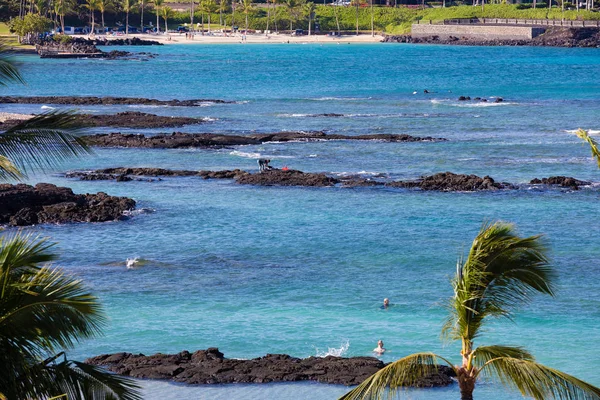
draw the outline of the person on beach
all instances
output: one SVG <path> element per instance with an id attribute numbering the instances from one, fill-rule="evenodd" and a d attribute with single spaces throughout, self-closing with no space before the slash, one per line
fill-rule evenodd
<path id="1" fill-rule="evenodd" d="M 387 309 L 390 305 L 389 299 L 388 298 L 384 298 L 383 303 L 383 305 L 379 308 L 383 309 Z"/>
<path id="2" fill-rule="evenodd" d="M 387 350 L 383 347 L 384 345 L 384 344 L 382 340 L 379 340 L 375 349 L 373 349 L 373 352 L 381 355 L 382 354 Z"/>

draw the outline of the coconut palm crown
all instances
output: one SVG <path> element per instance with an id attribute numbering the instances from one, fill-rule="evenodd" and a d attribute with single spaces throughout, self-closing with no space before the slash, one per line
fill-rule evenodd
<path id="1" fill-rule="evenodd" d="M 516 308 L 529 302 L 536 293 L 553 295 L 555 274 L 549 263 L 541 235 L 519 238 L 512 224 L 498 222 L 491 224 L 484 224 L 473 243 L 467 257 L 458 261 L 456 275 L 452 281 L 454 294 L 449 303 L 450 314 L 442 330 L 443 336 L 451 340 L 461 340 L 461 365 L 454 365 L 444 357 L 431 353 L 421 353 L 413 354 L 391 363 L 367 379 L 362 384 L 340 398 L 345 400 L 366 399 L 379 399 L 396 394 L 403 387 L 412 385 L 419 378 L 436 372 L 438 364 L 447 364 L 455 371 L 462 400 L 472 400 L 477 380 L 482 377 L 495 378 L 505 385 L 518 390 L 521 394 L 538 400 L 557 399 L 571 400 L 588 399 L 600 399 L 600 389 L 561 371 L 539 364 L 528 351 L 520 347 L 499 345 L 474 347 L 474 342 L 479 336 L 486 321 L 494 317 L 505 317 L 511 319 Z"/>

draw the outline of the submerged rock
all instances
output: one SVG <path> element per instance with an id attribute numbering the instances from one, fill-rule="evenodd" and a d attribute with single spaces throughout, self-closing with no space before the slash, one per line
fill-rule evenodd
<path id="1" fill-rule="evenodd" d="M 536 178 L 530 181 L 530 184 L 558 185 L 564 187 L 570 188 L 574 190 L 578 190 L 580 186 L 585 185 L 589 185 L 592 183 L 585 181 L 578 180 L 572 177 L 560 176 L 554 176 L 540 179 Z"/>
<path id="2" fill-rule="evenodd" d="M 146 136 L 142 134 L 126 134 L 118 133 L 90 135 L 85 139 L 90 145 L 104 147 L 166 148 L 177 148 L 196 147 L 205 148 L 244 145 L 249 145 L 273 142 L 306 141 L 333 140 L 374 140 L 390 142 L 443 141 L 447 139 L 428 137 L 416 137 L 404 134 L 383 134 L 350 136 L 350 135 L 327 134 L 319 131 L 311 132 L 283 132 L 259 134 L 253 134 L 245 136 L 204 133 L 194 134 L 177 132 L 170 134 L 164 134 L 152 136 Z"/>
<path id="3" fill-rule="evenodd" d="M 134 209 L 137 203 L 133 200 L 125 197 L 115 197 L 102 192 L 94 194 L 74 194 L 70 188 L 60 187 L 45 183 L 40 183 L 35 186 L 20 184 L 15 185 L 7 184 L 0 184 L 0 223 L 15 226 L 23 226 L 46 223 L 91 222 L 101 222 L 125 219 L 124 212 Z"/>
<path id="4" fill-rule="evenodd" d="M 330 356 L 324 357 L 295 358 L 285 354 L 267 354 L 266 356 L 249 360 L 227 359 L 216 347 L 191 353 L 186 351 L 171 355 L 159 354 L 148 356 L 142 354 L 120 353 L 100 355 L 86 360 L 88 364 L 105 367 L 115 373 L 136 378 L 157 379 L 165 379 L 188 384 L 258 383 L 304 381 L 314 381 L 333 384 L 356 385 L 386 365 L 380 360 L 373 357 L 358 357 L 346 358 Z M 447 386 L 452 383 L 453 370 L 447 367 L 439 367 L 437 373 L 422 379 L 414 386 L 421 387 Z"/>
<path id="5" fill-rule="evenodd" d="M 408 188 L 418 188 L 424 190 L 449 191 L 476 191 L 489 190 L 514 189 L 513 185 L 506 183 L 501 183 L 495 182 L 493 178 L 486 176 L 482 178 L 478 176 L 474 175 L 456 174 L 449 171 L 444 173 L 438 173 L 430 176 L 426 176 L 416 181 L 398 181 L 388 183 L 386 186 Z"/>

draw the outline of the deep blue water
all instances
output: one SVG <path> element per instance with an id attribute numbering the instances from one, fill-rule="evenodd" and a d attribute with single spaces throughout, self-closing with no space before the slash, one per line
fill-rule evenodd
<path id="1" fill-rule="evenodd" d="M 110 320 L 104 337 L 84 342 L 70 353 L 75 359 L 115 351 L 154 353 L 218 347 L 227 357 L 248 358 L 276 352 L 304 357 L 347 346 L 344 356 L 368 355 L 381 338 L 389 351 L 382 358 L 388 362 L 416 351 L 431 350 L 459 361 L 457 344 L 442 344 L 439 335 L 457 257 L 466 251 L 483 222 L 500 219 L 514 222 L 524 235 L 545 233 L 560 280 L 556 298 L 538 298 L 518 314 L 515 322 L 493 321 L 479 343 L 526 345 L 542 362 L 600 385 L 597 372 L 600 356 L 600 276 L 597 183 L 580 191 L 527 189 L 489 193 L 434 193 L 378 188 L 287 188 L 240 186 L 232 182 L 177 177 L 156 182 L 84 182 L 62 178 L 60 171 L 120 166 L 148 166 L 181 169 L 257 169 L 256 157 L 271 157 L 273 166 L 336 174 L 382 175 L 390 179 L 406 179 L 443 171 L 489 175 L 498 180 L 524 184 L 534 177 L 565 175 L 600 183 L 600 173 L 587 149 L 571 131 L 581 127 L 600 134 L 600 84 L 596 76 L 600 66 L 600 49 L 444 47 L 383 44 L 355 45 L 270 45 L 179 45 L 128 50 L 159 53 L 150 61 L 44 60 L 24 55 L 22 69 L 28 85 L 0 88 L 0 95 L 72 95 L 236 100 L 235 104 L 210 104 L 195 108 L 153 107 L 84 107 L 79 111 L 105 113 L 129 110 L 207 118 L 206 124 L 175 129 L 180 131 L 240 133 L 288 130 L 320 130 L 343 134 L 397 133 L 448 138 L 448 142 L 392 143 L 343 141 L 303 143 L 277 143 L 218 150 L 97 149 L 95 156 L 71 161 L 55 174 L 31 178 L 71 187 L 77 192 L 104 192 L 135 198 L 140 208 L 151 210 L 123 222 L 34 227 L 35 231 L 58 242 L 63 267 L 84 279 L 102 299 Z M 347 388 L 315 384 L 251 385 L 188 387 L 148 381 L 146 398 L 244 398 L 329 399 L 343 394 Z M 404 399 L 455 399 L 456 388 L 406 391 Z M 489 381 L 476 388 L 479 398 L 511 399 L 520 397 Z M 458 102 L 458 95 L 505 98 L 503 104 Z M 0 111 L 41 112 L 40 105 L 2 105 Z M 135 256 L 147 261 L 139 268 L 127 270 L 124 261 Z M 385 296 L 395 305 L 386 311 L 378 309 Z M 323 113 L 343 113 L 341 118 L 311 117 Z M 174 131 L 170 130 L 133 131 L 149 133 Z"/>

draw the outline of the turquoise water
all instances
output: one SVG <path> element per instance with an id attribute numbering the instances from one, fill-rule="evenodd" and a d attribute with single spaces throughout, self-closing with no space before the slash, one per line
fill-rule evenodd
<path id="1" fill-rule="evenodd" d="M 399 143 L 351 142 L 276 143 L 217 150 L 188 150 L 97 149 L 95 156 L 70 162 L 63 170 L 123 166 L 257 170 L 256 157 L 271 157 L 273 165 L 309 171 L 405 179 L 442 171 L 477 174 L 524 185 L 524 190 L 493 193 L 431 193 L 379 188 L 282 188 L 241 186 L 229 181 L 208 181 L 196 178 L 176 178 L 153 182 L 84 182 L 67 179 L 57 174 L 31 178 L 71 187 L 77 192 L 103 192 L 135 198 L 143 212 L 124 222 L 35 227 L 36 231 L 57 241 L 63 267 L 84 279 L 102 299 L 110 320 L 104 337 L 84 342 L 70 353 L 75 359 L 116 351 L 155 353 L 218 347 L 227 357 L 250 358 L 274 352 L 303 357 L 344 349 L 345 356 L 369 355 L 379 338 L 385 341 L 384 362 L 418 351 L 431 350 L 458 361 L 458 345 L 438 340 L 457 256 L 467 249 L 483 221 L 501 219 L 515 222 L 524 235 L 545 233 L 561 280 L 556 298 L 538 298 L 519 313 L 514 323 L 499 320 L 491 324 L 479 343 L 526 345 L 541 361 L 599 385 L 600 297 L 600 234 L 596 226 L 598 184 L 578 191 L 533 189 L 525 184 L 534 177 L 565 175 L 600 183 L 600 173 L 585 146 L 570 131 L 581 127 L 600 134 L 600 85 L 595 75 L 600 65 L 600 49 L 500 48 L 346 44 L 338 45 L 198 45 L 149 48 L 160 55 L 148 61 L 48 60 L 22 56 L 27 86 L 0 88 L 0 95 L 52 95 L 127 96 L 161 98 L 214 98 L 237 101 L 233 104 L 210 104 L 195 108 L 151 107 L 83 107 L 79 111 L 100 113 L 130 110 L 208 118 L 206 124 L 176 129 L 191 132 L 264 132 L 284 130 L 321 130 L 343 134 L 397 133 L 448 138 L 448 142 Z M 146 399 L 221 398 L 333 399 L 346 391 L 345 387 L 315 384 L 287 384 L 190 387 L 146 381 Z M 456 399 L 456 388 L 406 391 L 402 399 Z M 480 398 L 512 399 L 520 396 L 485 381 L 475 390 Z M 505 98 L 502 104 L 457 102 L 458 95 Z M 0 111 L 40 112 L 40 105 L 2 105 Z M 140 267 L 127 270 L 124 260 L 135 257 L 145 260 Z M 385 296 L 395 305 L 387 310 L 378 309 Z M 311 117 L 323 113 L 344 113 L 342 118 Z"/>

